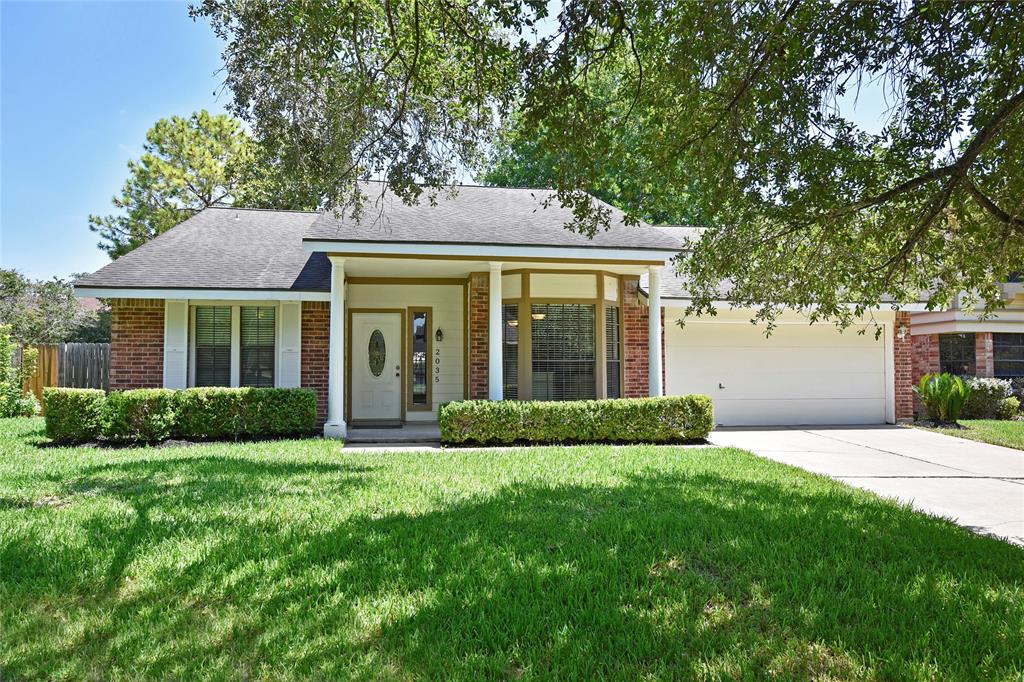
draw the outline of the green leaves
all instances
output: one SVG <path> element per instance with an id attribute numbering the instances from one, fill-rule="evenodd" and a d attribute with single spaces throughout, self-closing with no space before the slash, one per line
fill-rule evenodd
<path id="1" fill-rule="evenodd" d="M 147 133 L 143 156 L 128 163 L 129 175 L 119 195 L 111 201 L 118 212 L 110 215 L 89 217 L 89 228 L 100 235 L 101 242 L 97 245 L 113 258 L 121 256 L 207 207 L 235 203 L 249 207 L 295 209 L 312 207 L 307 192 L 298 190 L 281 175 L 275 154 L 255 143 L 238 120 L 223 114 L 213 115 L 203 109 L 187 118 L 175 116 L 157 121 Z"/>
<path id="2" fill-rule="evenodd" d="M 922 377 L 918 386 L 914 387 L 915 392 L 920 398 L 930 419 L 936 422 L 955 423 L 959 417 L 964 406 L 972 394 L 972 388 L 960 377 L 944 373 L 942 374 L 928 374 Z"/>
<path id="3" fill-rule="evenodd" d="M 725 279 L 736 305 L 759 306 L 759 317 L 770 322 L 782 308 L 794 308 L 846 326 L 867 309 L 929 298 L 933 307 L 947 306 L 963 290 L 989 312 L 1002 303 L 994 281 L 1024 269 L 1024 19 L 1013 3 L 666 2 L 563 2 L 556 12 L 537 2 L 452 3 L 444 0 L 358 1 L 341 5 L 285 1 L 207 0 L 192 13 L 209 20 L 225 45 L 226 83 L 234 95 L 233 109 L 279 157 L 287 175 L 324 205 L 359 200 L 355 179 L 383 176 L 405 200 L 455 180 L 468 168 L 493 183 L 552 184 L 577 216 L 570 227 L 591 234 L 609 219 L 584 196 L 587 191 L 618 204 L 635 220 L 699 222 L 712 228 L 681 263 L 693 296 L 690 314 L 712 313 Z"/>

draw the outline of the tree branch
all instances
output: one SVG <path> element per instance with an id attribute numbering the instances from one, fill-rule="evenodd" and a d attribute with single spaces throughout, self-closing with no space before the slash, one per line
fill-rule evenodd
<path id="1" fill-rule="evenodd" d="M 966 191 L 975 199 L 975 201 L 998 220 L 1010 226 L 1020 230 L 1024 230 L 1024 219 L 1013 216 L 1003 210 L 981 191 L 979 187 L 970 179 L 966 178 L 964 183 Z"/>

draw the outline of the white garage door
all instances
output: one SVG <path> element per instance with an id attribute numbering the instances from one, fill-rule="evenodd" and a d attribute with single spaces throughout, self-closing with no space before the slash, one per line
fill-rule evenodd
<path id="1" fill-rule="evenodd" d="M 666 392 L 671 395 L 702 393 L 713 398 L 717 423 L 727 425 L 869 424 L 885 422 L 886 404 L 884 343 L 870 332 L 859 336 L 853 329 L 841 334 L 826 325 L 779 325 L 767 339 L 763 327 L 734 323 L 707 323 L 689 321 L 684 328 L 668 323 L 665 329 L 666 353 Z"/>

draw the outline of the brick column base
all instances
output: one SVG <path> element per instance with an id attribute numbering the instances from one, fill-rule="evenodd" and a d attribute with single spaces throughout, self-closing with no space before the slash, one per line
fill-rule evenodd
<path id="1" fill-rule="evenodd" d="M 910 331 L 910 314 L 904 311 L 896 312 L 894 327 L 894 376 L 895 416 L 898 421 L 905 421 L 914 419 L 914 405 L 915 395 L 913 391 L 913 383 L 914 369 L 912 348 L 913 340 Z M 903 338 L 901 339 L 901 329 Z"/>
<path id="2" fill-rule="evenodd" d="M 301 387 L 313 389 L 317 394 L 318 427 L 326 421 L 327 407 L 329 355 L 330 303 L 323 301 L 303 301 L 302 306 L 301 333 Z"/>
<path id="3" fill-rule="evenodd" d="M 975 354 L 976 376 L 981 377 L 994 377 L 994 357 L 993 334 L 990 332 L 979 332 L 975 334 Z"/>

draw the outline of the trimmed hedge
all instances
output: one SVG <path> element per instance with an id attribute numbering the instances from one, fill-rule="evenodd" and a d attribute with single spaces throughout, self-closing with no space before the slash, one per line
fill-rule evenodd
<path id="1" fill-rule="evenodd" d="M 103 436 L 110 441 L 121 442 L 154 442 L 164 440 L 171 436 L 175 425 L 177 410 L 177 391 L 170 389 L 138 389 L 134 390 L 112 392 L 106 396 Z"/>
<path id="2" fill-rule="evenodd" d="M 439 411 L 439 424 L 442 442 L 455 444 L 468 443 L 480 444 L 605 442 L 610 443 L 661 443 L 705 439 L 714 426 L 713 409 L 710 398 L 702 395 L 687 396 L 559 402 L 531 401 L 457 401 L 442 405 Z"/>
<path id="3" fill-rule="evenodd" d="M 72 443 L 94 440 L 101 434 L 104 420 L 104 409 L 106 394 L 101 389 L 54 388 L 48 387 L 43 390 L 45 409 L 45 423 L 47 436 L 55 441 Z"/>
<path id="4" fill-rule="evenodd" d="M 172 437 L 201 440 L 294 436 L 313 434 L 317 423 L 317 394 L 309 389 L 255 388 L 198 388 L 183 390 L 159 389 L 139 389 L 105 394 L 100 390 L 53 388 L 45 391 L 47 435 L 56 442 L 82 442 L 100 437 L 113 442 L 156 442 Z"/>
<path id="5" fill-rule="evenodd" d="M 179 392 L 179 415 L 176 436 L 193 439 L 234 439 L 246 437 L 274 437 L 311 434 L 315 429 L 317 420 L 317 404 L 315 391 L 308 389 L 249 388 L 194 388 Z"/>

